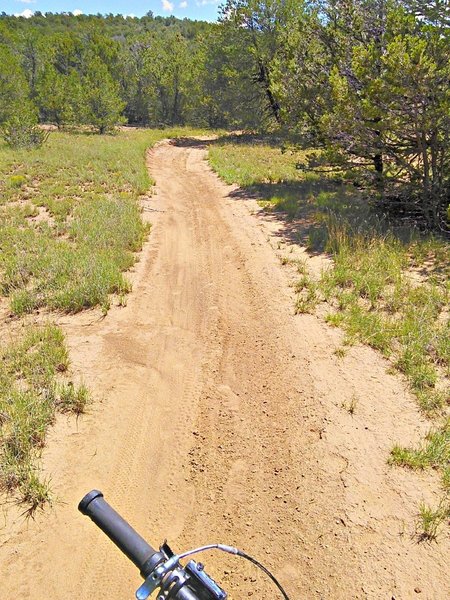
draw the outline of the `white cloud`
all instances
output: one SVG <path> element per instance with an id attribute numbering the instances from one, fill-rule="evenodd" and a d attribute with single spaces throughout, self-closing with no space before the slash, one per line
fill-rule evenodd
<path id="1" fill-rule="evenodd" d="M 34 12 L 33 11 L 29 9 L 25 9 L 22 13 L 17 13 L 13 15 L 16 17 L 23 17 L 27 19 L 32 17 L 34 14 Z"/>
<path id="2" fill-rule="evenodd" d="M 28 4 L 32 4 L 36 3 L 36 0 L 15 0 L 18 2 Z"/>
<path id="3" fill-rule="evenodd" d="M 169 12 L 173 11 L 174 7 L 174 4 L 168 0 L 162 0 L 162 9 L 165 11 L 169 11 Z"/>
<path id="4" fill-rule="evenodd" d="M 81 9 L 76 9 L 71 13 L 75 16 L 78 16 L 83 14 L 83 11 L 79 10 Z"/>
<path id="5" fill-rule="evenodd" d="M 185 0 L 181 1 L 183 2 L 180 2 L 179 7 L 180 8 L 182 9 L 187 8 L 188 4 L 189 3 Z"/>
<path id="6" fill-rule="evenodd" d="M 136 15 L 132 13 L 125 15 L 123 15 L 124 20 L 125 19 L 129 18 L 131 19 L 135 19 L 136 17 Z"/>
<path id="7" fill-rule="evenodd" d="M 220 0 L 196 0 L 196 5 L 200 7 L 202 6 L 218 4 Z"/>

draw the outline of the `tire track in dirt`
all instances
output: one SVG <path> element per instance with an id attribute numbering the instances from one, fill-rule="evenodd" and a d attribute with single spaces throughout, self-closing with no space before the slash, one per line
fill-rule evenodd
<path id="1" fill-rule="evenodd" d="M 254 214 L 254 204 L 234 200 L 206 164 L 203 143 L 161 143 L 149 153 L 149 167 L 156 182 L 156 194 L 145 203 L 154 226 L 133 276 L 135 288 L 125 308 L 113 308 L 105 320 L 97 320 L 94 313 L 62 319 L 75 369 L 81 372 L 98 400 L 91 413 L 78 421 L 60 418 L 51 434 L 43 462 L 61 502 L 28 524 L 11 508 L 0 531 L 1 598 L 66 599 L 85 600 L 100 594 L 118 600 L 131 597 L 140 580 L 134 568 L 75 507 L 83 494 L 94 486 L 104 491 L 106 498 L 154 545 L 166 538 L 179 550 L 212 540 L 238 545 L 267 564 L 281 578 L 292 598 L 414 598 L 420 588 L 420 598 L 437 599 L 448 597 L 445 562 L 448 539 L 435 546 L 418 546 L 407 531 L 421 497 L 433 500 L 429 479 L 386 466 L 386 457 L 392 441 L 408 442 L 424 428 L 400 379 L 385 374 L 386 363 L 369 349 L 355 348 L 340 362 L 333 354 L 339 335 L 311 316 L 294 317 L 288 278 L 267 238 L 270 233 Z M 253 567 L 230 557 L 212 554 L 204 558 L 212 573 L 228 588 L 231 599 L 277 597 L 273 589 Z M 352 418 L 339 405 L 352 394 L 358 394 L 358 412 Z"/>

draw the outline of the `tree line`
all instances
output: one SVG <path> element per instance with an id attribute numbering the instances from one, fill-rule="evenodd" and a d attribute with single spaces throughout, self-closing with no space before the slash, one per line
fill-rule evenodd
<path id="1" fill-rule="evenodd" d="M 205 22 L 156 17 L 150 14 L 140 19 L 109 15 L 79 16 L 46 13 L 27 19 L 0 15 L 0 122 L 6 122 L 18 113 L 32 112 L 40 122 L 53 123 L 60 127 L 76 124 L 91 124 L 102 133 L 121 122 L 151 126 L 192 124 L 211 127 L 261 127 L 263 107 L 251 83 L 253 67 L 251 53 L 241 57 L 238 33 L 233 28 Z M 234 31 L 230 40 L 225 29 Z"/>
<path id="2" fill-rule="evenodd" d="M 37 14 L 29 19 L 0 15 L 0 120 L 4 130 L 12 132 L 16 123 L 52 122 L 59 127 L 77 124 L 93 125 L 102 133 L 122 122 L 154 126 L 184 124 L 214 127 L 288 132 L 316 149 L 305 168 L 341 169 L 388 205 L 415 212 L 431 228 L 448 229 L 448 211 L 450 191 L 450 9 L 448 0 L 226 0 L 218 23 L 155 17 L 150 13 L 139 20 L 110 15 L 80 16 Z"/>

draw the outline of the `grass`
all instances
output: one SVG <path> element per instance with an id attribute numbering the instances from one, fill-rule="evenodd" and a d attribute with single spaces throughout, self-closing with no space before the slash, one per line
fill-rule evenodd
<path id="1" fill-rule="evenodd" d="M 450 504 L 442 500 L 435 509 L 424 503 L 421 503 L 419 507 L 418 523 L 418 533 L 419 541 L 436 541 L 441 527 L 450 517 Z"/>
<path id="2" fill-rule="evenodd" d="M 174 130 L 126 130 L 112 136 L 96 136 L 83 134 L 53 133 L 42 148 L 30 151 L 14 151 L 0 144 L 0 185 L 4 190 L 0 202 L 0 292 L 10 298 L 11 311 L 17 316 L 43 308 L 74 313 L 89 307 L 100 306 L 106 312 L 112 294 L 123 298 L 131 289 L 123 273 L 134 263 L 136 253 L 141 247 L 149 230 L 140 217 L 139 196 L 147 192 L 151 184 L 144 158 L 146 150 L 163 137 L 184 136 L 192 132 L 185 129 Z"/>
<path id="3" fill-rule="evenodd" d="M 417 448 L 405 448 L 397 445 L 392 449 L 390 460 L 391 464 L 395 464 L 415 469 L 419 469 L 432 468 L 441 471 L 444 489 L 450 496 L 450 418 L 447 418 L 441 427 L 435 428 L 430 431 L 421 445 Z"/>
<path id="4" fill-rule="evenodd" d="M 287 241 L 304 244 L 311 254 L 327 254 L 332 260 L 332 266 L 316 276 L 304 265 L 300 268 L 295 309 L 297 313 L 314 312 L 319 304 L 329 312 L 325 319 L 330 325 L 342 327 L 346 333 L 344 347 L 357 342 L 367 344 L 380 352 L 391 362 L 392 368 L 404 375 L 417 398 L 420 409 L 432 420 L 433 428 L 420 450 L 394 448 L 390 462 L 412 468 L 433 468 L 441 473 L 445 498 L 449 494 L 449 427 L 447 419 L 450 402 L 450 324 L 448 310 L 450 295 L 450 246 L 444 240 L 420 235 L 411 225 L 401 225 L 378 213 L 354 187 L 334 178 L 329 174 L 304 172 L 296 166 L 305 162 L 306 152 L 284 153 L 271 140 L 243 137 L 238 144 L 233 139 L 215 144 L 210 148 L 210 164 L 227 182 L 240 184 L 242 191 L 233 192 L 236 197 L 249 195 L 258 199 L 266 211 L 277 211 L 285 222 L 284 234 Z M 434 537 L 433 523 L 441 521 L 445 499 L 436 510 L 421 506 L 421 518 L 425 537 Z M 356 407 L 352 404 L 345 407 L 352 415 Z M 335 355 L 344 356 L 346 351 L 340 348 Z"/>
<path id="5" fill-rule="evenodd" d="M 407 448 L 397 445 L 391 450 L 390 463 L 416 470 L 431 468 L 439 471 L 442 475 L 442 484 L 444 491 L 444 496 L 435 509 L 424 503 L 419 506 L 418 527 L 419 540 L 435 541 L 442 524 L 450 520 L 450 419 L 448 418 L 441 427 L 431 430 L 422 444 L 416 448 Z"/>
<path id="6" fill-rule="evenodd" d="M 290 151 L 282 153 L 277 145 L 274 145 L 270 138 L 261 138 L 253 136 L 242 136 L 221 138 L 209 147 L 209 161 L 211 165 L 228 184 L 237 183 L 241 186 L 246 187 L 259 184 L 285 183 L 295 181 L 304 181 L 305 177 L 304 173 L 297 168 L 297 164 L 304 161 L 306 153 L 302 151 L 294 153 Z M 313 173 L 311 176 L 314 180 L 316 177 Z"/>
<path id="7" fill-rule="evenodd" d="M 16 494 L 20 502 L 27 503 L 29 511 L 33 511 L 50 500 L 51 495 L 48 481 L 42 480 L 39 474 L 38 464 L 48 428 L 54 421 L 56 411 L 65 411 L 77 414 L 84 412 L 90 400 L 89 393 L 84 385 L 78 386 L 65 380 L 69 367 L 69 359 L 62 331 L 53 325 L 29 328 L 24 335 L 19 337 L 0 350 L 0 486 L 6 492 Z"/>
<path id="8" fill-rule="evenodd" d="M 351 237 L 343 235 L 333 255 L 334 267 L 322 274 L 319 286 L 323 297 L 334 310 L 329 319 L 330 323 L 344 328 L 347 333 L 348 341 L 365 343 L 380 351 L 384 356 L 391 359 L 394 366 L 406 376 L 412 389 L 417 395 L 421 408 L 427 413 L 442 412 L 446 407 L 446 388 L 449 369 L 449 324 L 446 312 L 450 297 L 445 272 L 417 280 L 411 274 L 428 264 L 445 264 L 450 258 L 447 247 L 447 258 L 442 258 L 443 248 L 439 246 L 439 255 L 430 254 L 419 263 L 414 256 L 414 248 L 420 241 L 404 243 L 391 234 L 367 239 L 360 235 Z"/>

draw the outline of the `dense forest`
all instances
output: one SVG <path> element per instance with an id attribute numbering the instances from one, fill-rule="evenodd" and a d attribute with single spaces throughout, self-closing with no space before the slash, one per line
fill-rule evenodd
<path id="1" fill-rule="evenodd" d="M 268 131 L 315 149 L 301 168 L 341 171 L 387 206 L 416 215 L 428 229 L 448 230 L 450 185 L 450 8 L 447 0 L 229 0 L 223 4 L 218 24 L 154 16 L 150 13 L 140 19 L 109 15 L 36 14 L 28 19 L 0 14 L 0 124 L 5 141 L 13 146 L 42 144 L 46 134 L 37 124 L 49 122 L 60 127 L 91 126 L 103 134 L 120 124 L 155 126 L 186 124 L 220 128 Z"/>

